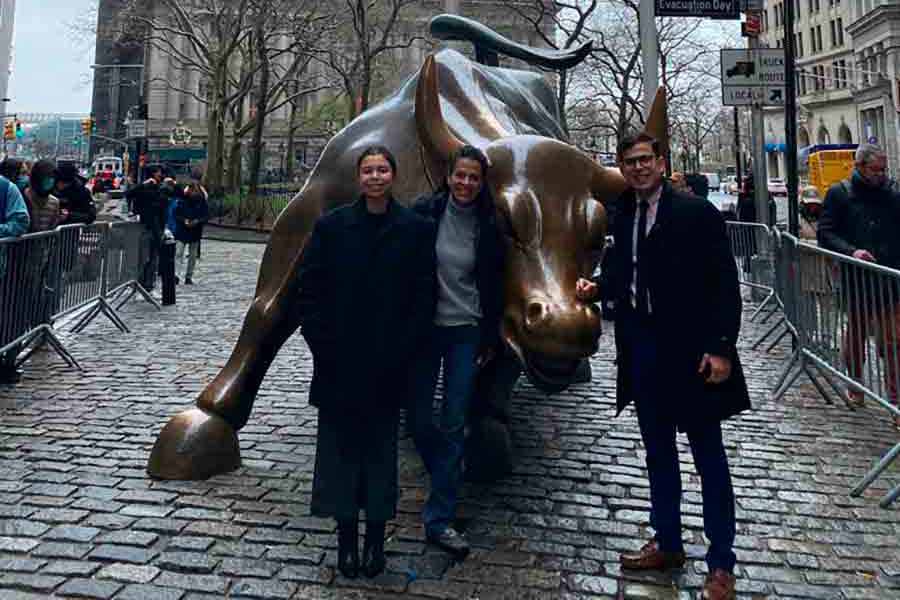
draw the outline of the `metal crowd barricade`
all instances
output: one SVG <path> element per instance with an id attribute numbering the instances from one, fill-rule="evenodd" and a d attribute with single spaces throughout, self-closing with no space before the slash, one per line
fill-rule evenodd
<path id="1" fill-rule="evenodd" d="M 761 314 L 766 314 L 766 319 L 779 309 L 772 280 L 773 260 L 770 244 L 770 228 L 761 223 L 728 221 L 726 227 L 732 252 L 737 262 L 739 281 L 741 285 L 766 295 L 750 317 L 751 322 Z"/>
<path id="2" fill-rule="evenodd" d="M 111 303 L 118 300 L 115 309 L 121 309 L 134 295 L 139 295 L 158 310 L 162 307 L 143 286 L 140 281 L 144 266 L 149 258 L 149 249 L 144 228 L 139 222 L 115 222 L 110 224 L 106 254 L 107 262 L 107 297 Z"/>
<path id="3" fill-rule="evenodd" d="M 12 352 L 15 366 L 23 364 L 37 348 L 44 344 L 49 345 L 70 367 L 81 368 L 56 335 L 51 324 L 51 316 L 54 311 L 59 284 L 60 244 L 61 238 L 56 231 L 26 235 L 18 238 L 0 238 L 0 354 Z"/>
<path id="4" fill-rule="evenodd" d="M 78 320 L 72 330 L 79 333 L 102 313 L 122 332 L 130 331 L 110 303 L 111 298 L 130 291 L 119 307 L 137 292 L 158 309 L 160 304 L 140 285 L 139 280 L 148 256 L 147 241 L 139 224 L 96 223 L 89 225 L 72 225 L 60 227 L 53 231 L 0 239 L 0 353 L 15 352 L 15 365 L 23 364 L 42 344 L 50 345 L 70 367 L 81 368 L 55 333 L 60 320 L 70 317 Z"/>
<path id="5" fill-rule="evenodd" d="M 859 394 L 866 400 L 884 408 L 892 418 L 900 417 L 900 409 L 896 405 L 900 381 L 900 271 L 850 257 L 801 242 L 793 236 L 775 232 L 774 238 L 776 249 L 776 289 L 784 307 L 784 317 L 795 338 L 794 352 L 776 385 L 773 399 L 777 400 L 789 389 L 801 374 L 806 374 L 823 398 L 831 404 L 829 388 L 853 408 L 842 386 Z M 852 491 L 852 495 L 859 495 L 900 456 L 900 441 L 890 448 Z M 885 508 L 900 496 L 899 484 L 880 501 Z"/>

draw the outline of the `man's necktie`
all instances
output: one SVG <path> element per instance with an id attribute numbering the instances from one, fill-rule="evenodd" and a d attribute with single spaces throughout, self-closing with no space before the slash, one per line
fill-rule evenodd
<path id="1" fill-rule="evenodd" d="M 649 205 L 646 200 L 642 200 L 639 204 L 640 211 L 637 232 L 637 259 L 636 300 L 636 308 L 639 314 L 644 315 L 649 315 L 648 306 L 647 273 L 648 264 L 645 256 L 647 215 Z"/>

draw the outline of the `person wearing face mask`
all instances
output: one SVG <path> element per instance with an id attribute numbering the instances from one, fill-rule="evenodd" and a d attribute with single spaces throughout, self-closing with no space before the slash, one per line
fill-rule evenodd
<path id="1" fill-rule="evenodd" d="M 887 160 L 885 152 L 876 145 L 861 144 L 856 151 L 854 170 L 849 178 L 833 185 L 827 192 L 817 230 L 817 240 L 822 247 L 864 261 L 871 262 L 894 269 L 900 269 L 900 192 L 896 183 L 886 176 Z M 874 275 L 842 264 L 842 281 L 848 309 L 848 324 L 842 350 L 850 375 L 859 380 L 863 371 L 868 333 L 876 331 L 880 354 L 884 360 L 884 372 L 886 388 L 891 401 L 898 406 L 898 339 L 900 335 L 900 292 L 893 279 L 878 281 Z M 861 405 L 864 399 L 863 393 L 850 388 L 847 399 L 851 404 Z M 894 416 L 895 424 L 900 429 L 900 416 Z"/>
<path id="2" fill-rule="evenodd" d="M 32 167 L 25 195 L 31 207 L 31 232 L 47 231 L 56 228 L 61 219 L 59 199 L 52 194 L 55 187 L 54 164 L 48 160 L 40 160 Z"/>
<path id="3" fill-rule="evenodd" d="M 500 347 L 500 319 L 502 308 L 503 243 L 497 225 L 493 201 L 485 184 L 489 161 L 479 149 L 466 145 L 457 150 L 451 159 L 443 190 L 415 202 L 414 210 L 437 225 L 436 247 L 437 302 L 428 341 L 411 373 L 413 378 L 407 414 L 408 427 L 431 478 L 431 492 L 423 511 L 427 541 L 460 559 L 469 553 L 469 544 L 454 527 L 457 499 L 463 476 L 464 429 L 479 370 L 491 360 Z M 443 375 L 443 393 L 439 428 L 433 421 L 434 392 L 441 371 Z"/>

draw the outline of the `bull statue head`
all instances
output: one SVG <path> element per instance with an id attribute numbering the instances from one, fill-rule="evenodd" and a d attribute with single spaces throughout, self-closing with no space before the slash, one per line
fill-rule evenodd
<path id="1" fill-rule="evenodd" d="M 519 360 L 531 382 L 547 393 L 561 390 L 571 384 L 580 361 L 596 352 L 602 321 L 597 307 L 575 299 L 575 281 L 592 274 L 604 248 L 607 226 L 606 203 L 615 200 L 626 186 L 618 170 L 601 166 L 580 150 L 559 140 L 537 135 L 510 134 L 494 123 L 487 130 L 490 141 L 480 147 L 491 163 L 486 183 L 494 199 L 498 224 L 506 240 L 507 257 L 505 273 L 505 305 L 501 328 L 502 339 Z M 444 120 L 438 92 L 438 69 L 433 57 L 428 57 L 422 67 L 416 93 L 415 118 L 418 134 L 433 181 L 442 176 L 454 151 L 469 141 L 458 138 Z M 665 140 L 665 96 L 659 92 L 646 131 Z"/>

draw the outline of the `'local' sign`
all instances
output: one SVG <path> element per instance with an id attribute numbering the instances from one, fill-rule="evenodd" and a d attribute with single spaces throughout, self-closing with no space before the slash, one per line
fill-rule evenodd
<path id="1" fill-rule="evenodd" d="M 655 15 L 659 17 L 702 17 L 714 19 L 740 19 L 740 0 L 655 0 Z"/>
<path id="2" fill-rule="evenodd" d="M 721 49 L 721 73 L 723 85 L 723 104 L 728 106 L 751 105 L 767 105 L 782 106 L 785 101 L 785 58 L 783 49 L 758 48 L 753 50 L 747 49 Z"/>

